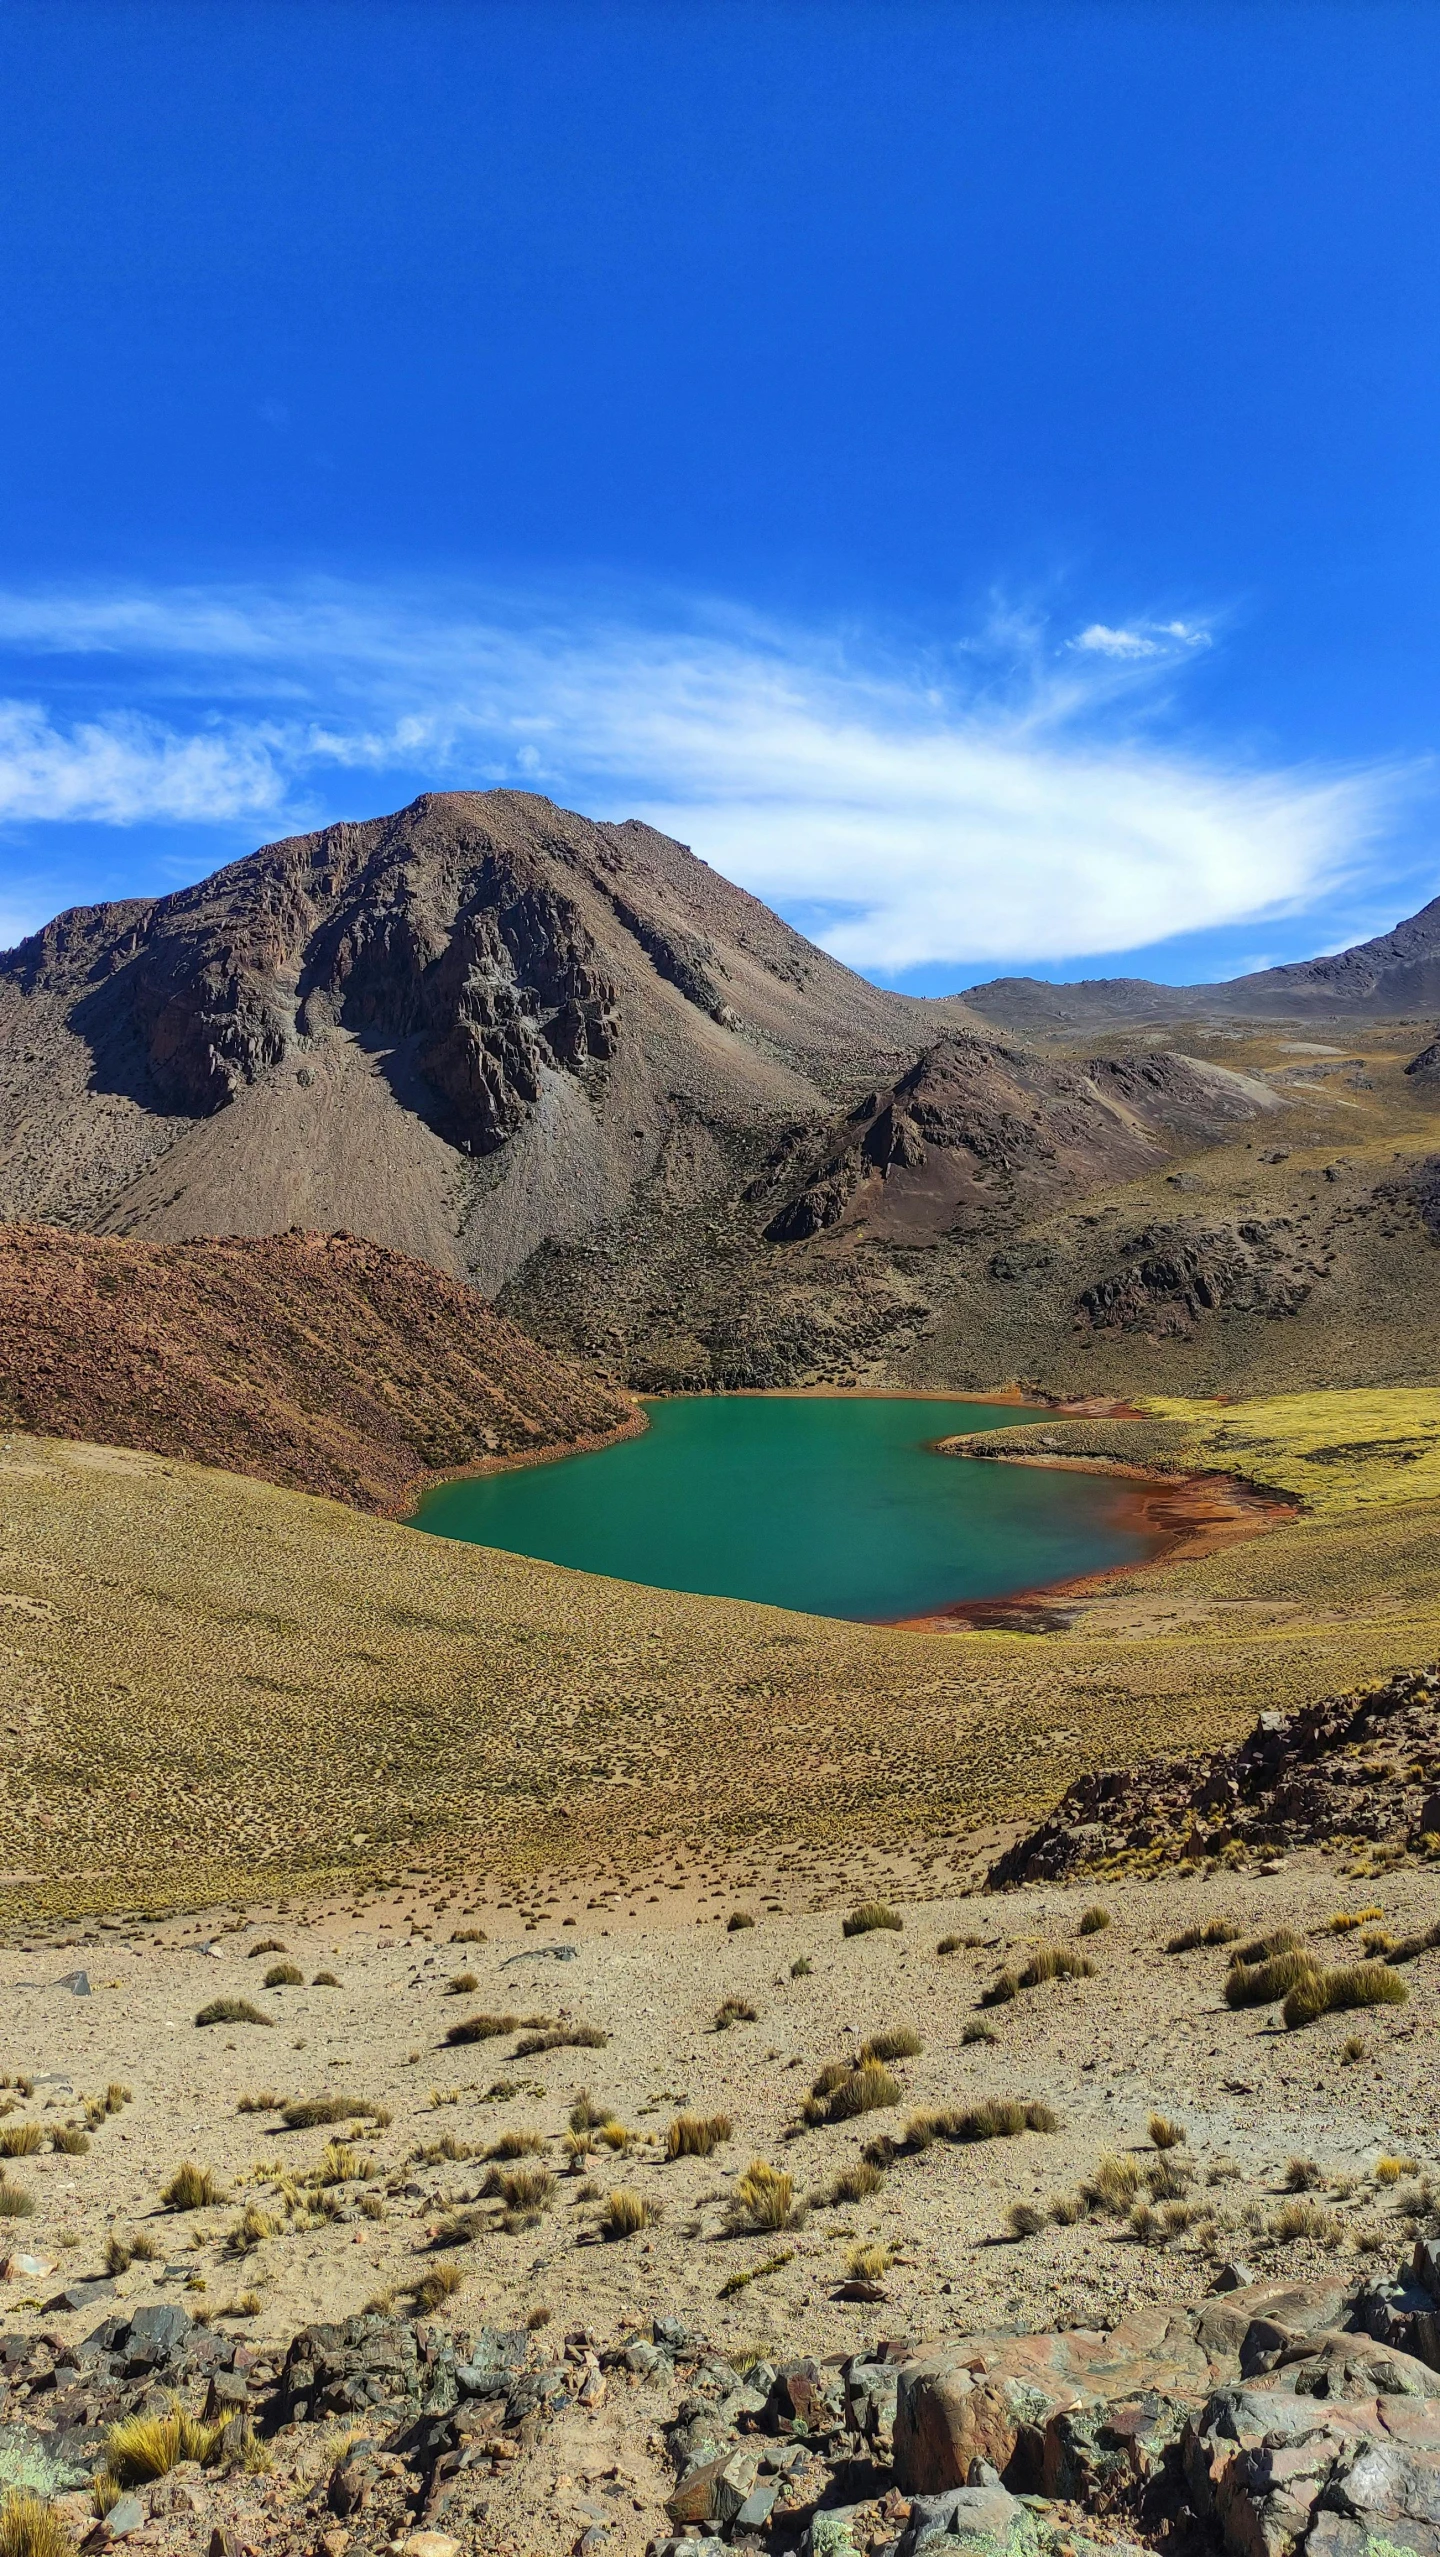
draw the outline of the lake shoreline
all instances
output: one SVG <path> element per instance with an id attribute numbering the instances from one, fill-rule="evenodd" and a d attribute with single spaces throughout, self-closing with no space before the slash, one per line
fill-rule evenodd
<path id="1" fill-rule="evenodd" d="M 1055 1581 L 1027 1585 L 1001 1597 L 958 1601 L 950 1607 L 916 1616 L 886 1620 L 895 1630 L 932 1632 L 954 1630 L 1042 1633 L 1068 1630 L 1070 1618 L 1060 1601 L 1085 1597 L 1120 1579 L 1131 1579 L 1169 1563 L 1199 1560 L 1235 1542 L 1246 1541 L 1295 1520 L 1303 1507 L 1298 1499 L 1223 1471 L 1166 1472 L 1159 1468 L 1095 1456 L 1035 1455 L 967 1447 L 963 1455 L 972 1461 L 1084 1473 L 1116 1483 L 1116 1522 L 1130 1532 L 1154 1538 L 1154 1549 L 1139 1559 Z"/>

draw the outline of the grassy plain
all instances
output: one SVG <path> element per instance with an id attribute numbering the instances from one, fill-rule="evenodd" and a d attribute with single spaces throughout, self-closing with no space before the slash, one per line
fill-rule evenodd
<path id="1" fill-rule="evenodd" d="M 1440 1654 L 1440 1500 L 1339 1503 L 1205 1558 L 1098 1581 L 1070 1604 L 1068 1630 L 1044 1633 L 894 1631 L 655 1591 L 424 1536 L 316 1498 L 166 1459 L 15 1435 L 0 1445 L 0 1775 L 0 1922 L 186 1906 L 414 1874 L 512 1877 L 542 1905 L 544 1876 L 600 1897 L 654 1875 L 726 1870 L 796 1907 L 827 1905 L 884 1878 L 914 1894 L 940 1890 L 1005 1824 L 1039 1812 L 1085 1767 L 1231 1738 L 1255 1716 Z M 1190 1419 L 1104 1425 L 1144 1442 L 1188 1439 Z"/>

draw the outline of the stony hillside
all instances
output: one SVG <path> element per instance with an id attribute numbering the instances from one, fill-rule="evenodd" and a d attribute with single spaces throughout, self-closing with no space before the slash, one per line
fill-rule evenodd
<path id="1" fill-rule="evenodd" d="M 614 1433 L 632 1417 L 619 1398 L 535 1347 L 467 1290 L 425 1265 L 347 1236 L 296 1232 L 262 1240 L 228 1238 L 158 1246 L 18 1225 L 0 1229 L 0 1423 L 53 1436 L 148 1450 L 387 1511 L 428 1471 Z"/>

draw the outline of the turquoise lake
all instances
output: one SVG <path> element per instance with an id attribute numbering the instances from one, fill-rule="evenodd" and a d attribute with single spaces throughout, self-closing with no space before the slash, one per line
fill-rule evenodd
<path id="1" fill-rule="evenodd" d="M 412 1524 L 423 1530 L 642 1584 L 752 1600 L 830 1616 L 881 1621 L 931 1613 L 966 1599 L 993 1598 L 1146 1557 L 1156 1540 L 1124 1524 L 1115 1486 L 1093 1476 L 938 1457 L 932 1442 L 961 1431 L 1011 1427 L 1026 1416 L 1012 1408 L 946 1399 L 718 1396 L 650 1401 L 645 1435 L 607 1448 L 503 1473 L 455 1480 L 426 1494 Z"/>

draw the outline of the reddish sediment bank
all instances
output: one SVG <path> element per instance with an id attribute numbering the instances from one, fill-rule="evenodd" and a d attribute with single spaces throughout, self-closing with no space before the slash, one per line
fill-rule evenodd
<path id="1" fill-rule="evenodd" d="M 1222 1472 L 1171 1474 L 1097 1458 L 1006 1454 L 980 1460 L 1082 1472 L 1109 1480 L 1114 1486 L 1113 1524 L 1149 1540 L 1150 1550 L 1135 1561 L 985 1599 L 964 1600 L 919 1617 L 894 1620 L 901 1630 L 991 1630 L 1039 1633 L 1066 1630 L 1072 1618 L 1065 1603 L 1165 1563 L 1196 1560 L 1294 1519 L 1302 1506 L 1298 1500 Z"/>

